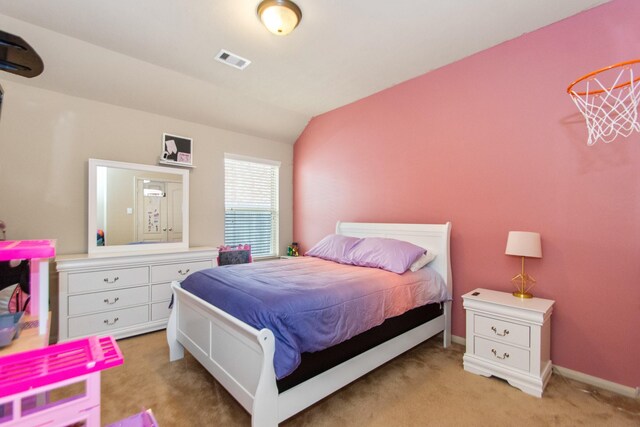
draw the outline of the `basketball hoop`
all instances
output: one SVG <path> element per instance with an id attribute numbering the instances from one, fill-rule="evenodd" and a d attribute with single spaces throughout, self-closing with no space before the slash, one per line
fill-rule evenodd
<path id="1" fill-rule="evenodd" d="M 640 102 L 640 59 L 612 65 L 587 74 L 569 85 L 567 91 L 585 119 L 588 131 L 588 146 L 594 145 L 599 139 L 608 144 L 619 135 L 628 136 L 634 131 L 640 131 L 640 124 L 638 120 L 638 106 Z"/>

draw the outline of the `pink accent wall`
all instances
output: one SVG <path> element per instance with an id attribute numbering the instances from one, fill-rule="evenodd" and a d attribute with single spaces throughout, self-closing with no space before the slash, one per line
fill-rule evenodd
<path id="1" fill-rule="evenodd" d="M 587 129 L 566 91 L 568 84 L 587 72 L 622 61 L 640 58 L 640 1 L 617 0 L 477 54 L 313 119 L 294 146 L 294 238 L 306 249 L 334 230 L 336 220 L 377 222 L 436 223 L 452 221 L 452 258 L 454 285 L 453 334 L 465 337 L 465 320 L 460 296 L 478 286 L 511 292 L 510 278 L 519 272 L 520 259 L 504 255 L 508 230 L 540 231 L 543 244 L 543 258 L 526 260 L 527 271 L 539 280 L 534 292 L 537 296 L 557 300 L 552 319 L 552 359 L 554 364 L 631 387 L 640 386 L 639 339 L 640 303 L 640 133 L 608 143 L 586 146 Z"/>

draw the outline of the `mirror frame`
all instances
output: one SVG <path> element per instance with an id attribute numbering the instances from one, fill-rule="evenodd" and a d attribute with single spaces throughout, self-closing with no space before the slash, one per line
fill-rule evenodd
<path id="1" fill-rule="evenodd" d="M 102 254 L 160 251 L 166 252 L 185 249 L 189 249 L 189 170 L 158 166 L 94 159 L 89 159 L 88 166 L 88 227 L 87 231 L 88 251 L 89 255 Z M 97 167 L 109 167 L 123 169 L 170 174 L 181 177 L 183 186 L 182 194 L 183 234 L 182 242 L 171 242 L 163 243 L 124 245 L 98 246 L 96 241 L 97 187 Z"/>

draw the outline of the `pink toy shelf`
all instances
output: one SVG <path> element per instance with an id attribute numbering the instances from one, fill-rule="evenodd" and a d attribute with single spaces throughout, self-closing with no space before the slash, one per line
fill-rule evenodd
<path id="1" fill-rule="evenodd" d="M 123 364 L 124 359 L 113 337 L 91 337 L 0 357 L 0 427 L 37 426 L 77 426 L 96 427 L 100 426 L 100 371 Z"/>
<path id="2" fill-rule="evenodd" d="M 0 241 L 0 261 L 6 261 L 15 259 L 50 258 L 55 256 L 55 240 L 20 240 L 18 241 Z"/>
<path id="3" fill-rule="evenodd" d="M 30 259 L 30 270 L 31 275 L 30 284 L 31 305 L 30 313 L 37 316 L 39 320 L 38 332 L 40 336 L 48 333 L 48 325 L 47 325 L 49 306 L 48 263 L 48 259 L 55 257 L 55 240 L 11 240 L 9 241 L 0 241 L 0 261 L 7 261 L 15 259 Z"/>

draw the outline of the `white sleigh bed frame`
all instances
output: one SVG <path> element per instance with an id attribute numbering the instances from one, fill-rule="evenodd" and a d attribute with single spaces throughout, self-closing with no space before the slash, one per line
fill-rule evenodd
<path id="1" fill-rule="evenodd" d="M 444 346 L 449 347 L 451 340 L 451 301 L 444 303 L 443 314 L 432 320 L 406 332 L 293 387 L 281 393 L 278 392 L 273 362 L 275 342 L 273 333 L 267 329 L 258 330 L 184 290 L 175 281 L 172 285 L 174 297 L 174 305 L 168 322 L 167 333 L 171 361 L 182 359 L 185 347 L 243 407 L 252 415 L 252 427 L 273 427 L 358 378 L 444 330 Z M 395 224 L 349 223 L 337 222 L 336 234 L 360 237 L 370 236 L 394 238 L 410 242 L 433 251 L 438 255 L 429 266 L 439 272 L 446 282 L 449 294 L 453 296 L 449 246 L 451 224 Z"/>

